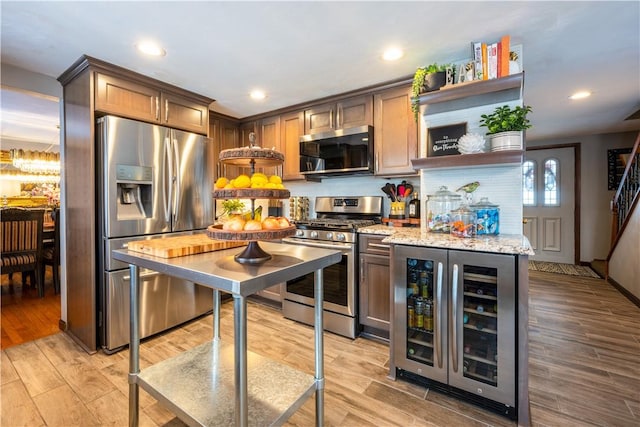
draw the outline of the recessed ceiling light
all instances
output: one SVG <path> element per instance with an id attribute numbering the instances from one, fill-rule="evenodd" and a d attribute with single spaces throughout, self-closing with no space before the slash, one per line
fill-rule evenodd
<path id="1" fill-rule="evenodd" d="M 588 91 L 579 91 L 569 96 L 569 99 L 573 100 L 577 100 L 586 98 L 590 96 L 592 92 Z"/>
<path id="2" fill-rule="evenodd" d="M 400 59 L 404 54 L 404 53 L 401 49 L 397 48 L 391 48 L 386 50 L 383 54 L 383 59 L 387 61 L 394 61 Z"/>
<path id="3" fill-rule="evenodd" d="M 144 41 L 136 44 L 136 48 L 141 52 L 148 55 L 155 56 L 165 56 L 166 52 L 163 48 L 156 43 L 151 41 Z"/>
<path id="4" fill-rule="evenodd" d="M 250 97 L 255 100 L 262 100 L 266 98 L 266 95 L 264 91 L 260 90 L 253 90 L 255 91 L 250 92 Z"/>

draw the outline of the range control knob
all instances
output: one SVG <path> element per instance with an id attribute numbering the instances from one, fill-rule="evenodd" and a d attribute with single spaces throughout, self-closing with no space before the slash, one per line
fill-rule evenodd
<path id="1" fill-rule="evenodd" d="M 300 229 L 297 229 L 295 235 L 296 237 L 300 237 L 304 236 L 304 231 Z"/>
<path id="2" fill-rule="evenodd" d="M 312 238 L 317 238 L 318 236 L 318 232 L 316 231 L 311 231 L 310 236 Z"/>
<path id="3" fill-rule="evenodd" d="M 336 240 L 340 241 L 344 241 L 345 239 L 345 235 L 342 233 L 337 233 L 336 236 Z"/>
<path id="4" fill-rule="evenodd" d="M 326 235 L 327 240 L 329 240 L 333 238 L 333 233 L 331 232 L 327 232 Z"/>

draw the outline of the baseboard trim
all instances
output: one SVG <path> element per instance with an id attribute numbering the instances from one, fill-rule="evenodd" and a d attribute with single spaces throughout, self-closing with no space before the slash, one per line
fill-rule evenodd
<path id="1" fill-rule="evenodd" d="M 633 303 L 640 308 L 640 298 L 639 298 L 630 292 L 625 288 L 613 279 L 611 277 L 607 277 L 606 281 L 616 288 L 619 291 L 628 299 Z"/>

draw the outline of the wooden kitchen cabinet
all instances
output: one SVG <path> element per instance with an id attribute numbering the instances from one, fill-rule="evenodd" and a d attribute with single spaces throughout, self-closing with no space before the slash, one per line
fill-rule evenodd
<path id="1" fill-rule="evenodd" d="M 374 95 L 374 130 L 375 174 L 384 176 L 393 175 L 408 175 L 416 173 L 411 161 L 418 157 L 418 130 L 411 107 L 411 86 L 401 86 L 383 91 Z"/>
<path id="2" fill-rule="evenodd" d="M 208 104 L 199 99 L 195 99 L 169 92 L 153 85 L 141 83 L 137 81 L 97 72 L 95 78 L 96 82 L 95 107 L 97 111 L 143 121 L 161 124 L 165 126 L 206 135 L 208 134 Z"/>
<path id="3" fill-rule="evenodd" d="M 239 169 L 234 166 L 223 164 L 219 160 L 220 151 L 238 147 L 238 122 L 223 117 L 219 117 L 212 114 L 210 120 L 210 129 L 209 134 L 214 146 L 213 155 L 214 156 L 213 163 L 217 165 L 215 169 L 216 173 L 215 179 L 224 176 L 231 179 L 239 174 Z"/>
<path id="4" fill-rule="evenodd" d="M 360 286 L 359 299 L 359 320 L 363 333 L 385 339 L 389 339 L 391 312 L 390 265 L 389 259 L 390 245 L 381 243 L 385 236 L 362 234 L 359 237 Z"/>
<path id="5" fill-rule="evenodd" d="M 371 125 L 373 121 L 373 101 L 371 95 L 362 95 L 324 104 L 317 105 L 307 109 L 304 112 L 305 134 L 312 134 L 345 128 L 356 127 L 366 125 Z"/>
<path id="6" fill-rule="evenodd" d="M 284 154 L 285 160 L 283 166 L 283 172 L 282 176 L 283 180 L 301 180 L 305 178 L 300 172 L 300 138 L 304 133 L 304 112 L 300 111 L 284 114 L 280 118 L 280 151 Z"/>

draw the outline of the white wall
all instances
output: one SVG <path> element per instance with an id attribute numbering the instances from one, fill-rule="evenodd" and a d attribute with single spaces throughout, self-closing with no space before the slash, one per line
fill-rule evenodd
<path id="1" fill-rule="evenodd" d="M 323 179 L 322 182 L 291 181 L 285 182 L 286 188 L 290 190 L 291 196 L 306 196 L 310 198 L 310 217 L 315 217 L 315 212 L 313 204 L 315 196 L 384 196 L 383 216 L 388 217 L 390 209 L 390 200 L 381 189 L 387 182 L 398 184 L 405 180 L 414 186 L 414 191 L 419 192 L 420 181 L 418 176 L 407 178 L 408 177 L 387 179 L 370 176 L 353 176 L 341 178 L 331 178 Z M 283 201 L 283 212 L 285 216 L 289 216 L 289 210 L 288 201 Z"/>
<path id="2" fill-rule="evenodd" d="M 580 206 L 581 211 L 580 220 L 580 261 L 589 262 L 595 259 L 606 259 L 610 246 L 611 239 L 610 232 L 612 219 L 610 209 L 610 203 L 616 191 L 607 190 L 607 150 L 615 148 L 632 147 L 637 137 L 637 132 L 628 132 L 624 133 L 606 134 L 539 141 L 527 141 L 527 146 L 544 146 L 571 143 L 580 143 L 581 149 L 581 183 Z"/>
<path id="3" fill-rule="evenodd" d="M 638 298 L 640 298 L 640 205 L 637 205 L 630 217 L 624 232 L 615 249 L 610 260 L 608 272 L 610 278 L 614 280 Z"/>

